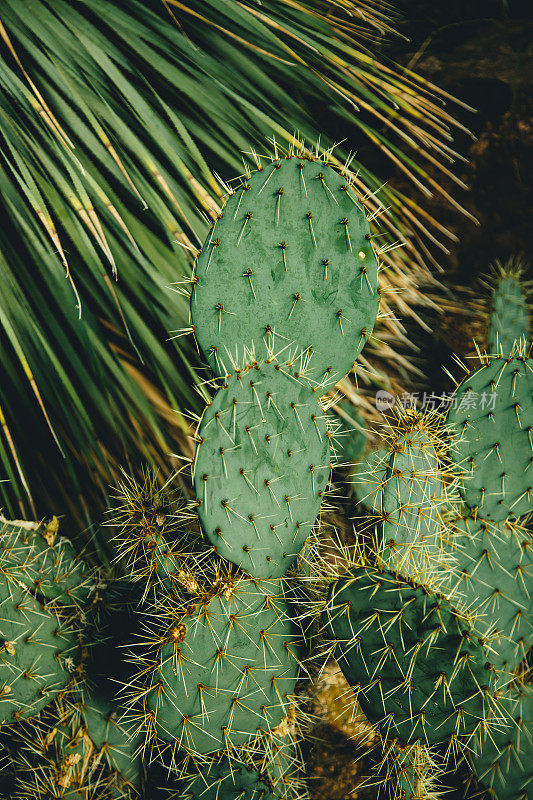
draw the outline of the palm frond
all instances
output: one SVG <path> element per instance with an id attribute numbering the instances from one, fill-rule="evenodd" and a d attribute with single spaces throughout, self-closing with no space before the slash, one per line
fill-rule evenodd
<path id="1" fill-rule="evenodd" d="M 4 221 L 0 235 L 0 352 L 4 372 L 0 387 L 0 456 L 4 478 L 0 490 L 7 513 L 37 515 L 52 509 L 86 521 L 103 505 L 120 463 L 148 461 L 166 474 L 177 465 L 169 453 L 188 453 L 186 410 L 196 406 L 194 387 L 203 377 L 203 368 L 190 340 L 171 334 L 188 324 L 187 300 L 169 289 L 190 273 L 190 258 L 220 206 L 224 188 L 216 173 L 228 177 L 242 171 L 242 151 L 248 162 L 269 136 L 289 147 L 296 129 L 309 141 L 322 134 L 322 147 L 332 147 L 339 126 L 350 131 L 350 147 L 376 148 L 409 178 L 416 190 L 408 197 L 352 159 L 350 166 L 355 184 L 382 225 L 382 257 L 391 287 L 407 289 L 403 298 L 390 294 L 389 306 L 408 316 L 424 301 L 415 284 L 430 279 L 426 263 L 436 243 L 443 250 L 453 235 L 425 211 L 417 197 L 440 193 L 460 209 L 434 176 L 440 173 L 453 178 L 452 131 L 461 127 L 446 110 L 447 95 L 409 71 L 399 71 L 376 51 L 393 31 L 395 12 L 387 2 L 342 0 L 327 4 L 312 0 L 131 0 L 5 0 L 0 11 L 0 200 Z M 401 325 L 386 317 L 378 332 L 382 340 L 367 348 L 366 359 L 390 361 L 401 371 L 407 367 L 393 345 L 403 335 Z M 347 158 L 348 145 L 340 145 L 337 158 Z"/>

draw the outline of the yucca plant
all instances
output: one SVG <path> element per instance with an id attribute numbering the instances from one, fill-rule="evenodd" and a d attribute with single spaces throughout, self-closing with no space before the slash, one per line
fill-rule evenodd
<path id="1" fill-rule="evenodd" d="M 383 309 L 399 308 L 401 316 L 416 316 L 416 304 L 428 304 L 416 287 L 430 276 L 427 266 L 435 246 L 445 249 L 453 235 L 419 206 L 415 196 L 439 193 L 460 208 L 440 184 L 439 174 L 453 179 L 452 129 L 460 126 L 445 108 L 446 94 L 409 71 L 396 69 L 382 53 L 382 42 L 394 33 L 395 9 L 380 0 L 346 0 L 329 6 L 315 0 L 267 0 L 261 4 L 246 0 L 131 0 L 5 0 L 0 11 L 0 195 L 4 222 L 0 236 L 0 351 L 4 373 L 0 386 L 1 501 L 9 514 L 27 516 L 54 510 L 86 525 L 105 503 L 107 490 L 126 454 L 132 463 L 158 465 L 162 478 L 177 464 L 169 453 L 188 453 L 186 409 L 197 408 L 194 385 L 203 379 L 203 367 L 192 340 L 173 336 L 188 323 L 187 301 L 170 288 L 190 275 L 190 254 L 202 240 L 226 190 L 221 176 L 242 171 L 238 153 L 264 147 L 267 136 L 289 145 L 296 129 L 310 141 L 322 130 L 322 148 L 333 144 L 340 126 L 351 134 L 334 155 L 344 161 L 352 147 L 375 146 L 412 181 L 413 196 L 405 195 L 351 159 L 351 175 L 380 229 L 381 256 L 393 291 Z M 381 357 L 401 371 L 407 367 L 396 347 L 399 339 L 407 343 L 402 327 L 386 315 L 377 330 L 381 343 L 370 342 L 365 357 L 375 362 Z"/>

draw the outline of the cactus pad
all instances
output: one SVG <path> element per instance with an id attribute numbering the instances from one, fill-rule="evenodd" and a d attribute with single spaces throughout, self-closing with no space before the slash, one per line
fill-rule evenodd
<path id="1" fill-rule="evenodd" d="M 278 800 L 279 795 L 273 792 L 267 777 L 254 770 L 249 770 L 242 766 L 233 766 L 227 758 L 218 763 L 214 762 L 204 769 L 202 775 L 197 774 L 186 778 L 183 782 L 181 790 L 176 800 Z"/>
<path id="2" fill-rule="evenodd" d="M 207 753 L 223 749 L 230 750 L 250 740 L 260 732 L 270 732 L 283 721 L 292 709 L 290 696 L 296 683 L 298 671 L 298 639 L 285 602 L 279 580 L 261 581 L 242 579 L 236 582 L 228 578 L 217 587 L 218 595 L 200 597 L 182 613 L 175 616 L 163 639 L 152 675 L 151 690 L 147 698 L 147 709 L 159 737 L 177 747 L 196 753 Z"/>
<path id="3" fill-rule="evenodd" d="M 461 492 L 465 501 L 478 517 L 499 522 L 511 515 L 516 517 L 527 513 L 533 509 L 533 368 L 530 358 L 508 356 L 490 359 L 478 370 L 464 379 L 456 391 L 456 403 L 448 411 L 448 422 L 456 427 L 458 439 L 451 455 L 465 472 Z"/>
<path id="4" fill-rule="evenodd" d="M 351 485 L 351 489 L 357 501 L 370 509 L 377 511 L 381 511 L 382 501 L 382 490 L 386 478 L 390 456 L 389 451 L 383 447 L 370 451 L 361 462 L 358 468 L 353 472 Z"/>
<path id="5" fill-rule="evenodd" d="M 352 464 L 360 459 L 365 450 L 367 441 L 365 423 L 364 419 L 349 401 L 345 400 L 338 404 L 338 409 L 335 421 L 338 423 L 338 428 L 335 432 L 334 437 L 334 443 L 336 452 L 337 460 L 344 463 Z"/>
<path id="6" fill-rule="evenodd" d="M 352 687 L 357 690 L 362 709 L 370 721 L 380 723 L 383 731 L 407 744 L 419 739 L 430 745 L 473 735 L 486 718 L 491 699 L 490 688 L 491 672 L 484 649 L 468 623 L 458 615 L 447 601 L 386 572 L 382 573 L 365 568 L 354 568 L 333 585 L 325 614 L 326 628 L 331 638 L 338 640 L 339 664 Z"/>
<path id="7" fill-rule="evenodd" d="M 135 752 L 142 743 L 141 737 L 135 734 L 132 726 L 125 723 L 121 718 L 123 710 L 120 706 L 111 703 L 102 696 L 92 691 L 85 698 L 80 707 L 82 718 L 92 742 L 98 750 L 102 752 L 109 767 L 112 771 L 119 773 L 120 779 L 134 787 L 139 787 L 141 779 L 142 766 L 140 756 Z"/>
<path id="8" fill-rule="evenodd" d="M 86 709 L 83 702 L 56 702 L 42 712 L 38 717 L 27 722 L 15 731 L 16 797 L 38 800 L 53 798 L 64 800 L 129 800 L 139 796 L 137 791 L 140 787 L 140 759 L 134 756 L 134 751 L 139 742 L 138 738 L 129 740 L 129 733 L 123 726 L 109 725 L 105 707 L 104 709 L 92 694 L 89 699 L 91 704 L 90 710 Z M 118 771 L 120 766 L 125 773 Z"/>
<path id="9" fill-rule="evenodd" d="M 191 305 L 192 321 L 199 344 L 216 374 L 224 376 L 231 368 L 231 357 L 242 356 L 242 347 L 254 347 L 256 359 L 264 359 L 271 345 L 276 351 L 290 343 L 311 355 L 309 365 L 313 379 L 329 388 L 346 375 L 372 331 L 378 310 L 377 260 L 370 239 L 369 223 L 346 178 L 320 160 L 292 158 L 277 159 L 252 175 L 228 199 L 222 216 L 211 229 L 196 264 Z"/>
<path id="10" fill-rule="evenodd" d="M 456 531 L 453 555 L 455 559 L 454 572 L 449 584 L 459 601 L 479 615 L 476 621 L 476 626 L 484 636 L 495 631 L 499 634 L 499 639 L 491 643 L 491 660 L 498 669 L 514 670 L 525 655 L 533 641 L 532 609 L 533 601 L 533 541 L 527 528 L 486 522 L 481 520 L 459 518 L 452 524 Z"/>
<path id="11" fill-rule="evenodd" d="M 403 427 L 390 444 L 391 453 L 381 492 L 381 508 L 377 510 L 378 528 L 381 541 L 380 556 L 389 570 L 428 585 L 441 579 L 442 553 L 442 524 L 440 511 L 443 501 L 444 489 L 434 439 L 423 427 L 416 427 L 420 421 L 413 414 L 413 427 Z M 376 483 L 381 475 L 378 470 Z"/>
<path id="12" fill-rule="evenodd" d="M 27 590 L 23 589 L 4 576 L 0 576 L 0 723 L 31 717 L 47 705 L 59 691 L 65 688 L 71 678 L 69 669 L 73 669 L 77 650 L 75 637 L 68 627 L 62 623 L 52 609 L 40 605 Z"/>
<path id="13" fill-rule="evenodd" d="M 31 590 L 49 600 L 54 600 L 63 604 L 84 604 L 94 586 L 94 577 L 88 567 L 76 554 L 69 540 L 57 536 L 59 522 L 55 517 L 48 524 L 30 523 L 23 521 L 10 521 L 0 518 L 0 571 L 23 583 Z"/>
<path id="14" fill-rule="evenodd" d="M 517 276 L 503 274 L 496 283 L 493 294 L 491 311 L 489 323 L 488 352 L 505 356 L 511 353 L 516 342 L 520 343 L 527 340 L 529 336 L 529 329 L 526 299 Z"/>
<path id="15" fill-rule="evenodd" d="M 531 685 L 525 685 L 521 687 L 511 686 L 508 697 L 501 702 L 509 716 L 506 720 L 507 727 L 494 732 L 477 747 L 470 759 L 473 771 L 482 785 L 489 789 L 489 795 L 496 800 L 526 800 L 531 795 L 533 778 L 533 744 L 531 736 L 533 721 L 533 694 Z"/>
<path id="16" fill-rule="evenodd" d="M 315 521 L 330 472 L 330 442 L 326 416 L 309 385 L 294 378 L 289 368 L 273 363 L 264 363 L 240 371 L 229 377 L 205 412 L 199 430 L 199 442 L 194 467 L 194 483 L 199 505 L 198 512 L 203 528 L 219 554 L 258 577 L 275 577 L 283 574 L 298 554 Z"/>

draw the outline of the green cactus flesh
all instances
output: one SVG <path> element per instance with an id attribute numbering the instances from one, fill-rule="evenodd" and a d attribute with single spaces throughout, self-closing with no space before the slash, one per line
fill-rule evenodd
<path id="1" fill-rule="evenodd" d="M 443 768 L 435 759 L 431 750 L 419 741 L 404 750 L 396 745 L 392 752 L 393 766 L 389 773 L 392 780 L 391 790 L 389 794 L 391 800 L 438 800 L 441 796 L 441 789 L 440 782 L 442 778 Z"/>
<path id="2" fill-rule="evenodd" d="M 499 279 L 494 290 L 489 323 L 488 346 L 488 353 L 507 355 L 511 353 L 516 342 L 528 341 L 529 335 L 529 328 L 526 298 L 523 293 L 519 280 L 513 276 L 504 276 Z"/>
<path id="3" fill-rule="evenodd" d="M 288 368 L 272 363 L 265 363 L 239 372 L 229 377 L 205 412 L 199 430 L 199 442 L 194 467 L 194 484 L 199 504 L 198 513 L 204 530 L 219 554 L 258 577 L 274 577 L 282 575 L 297 556 L 315 521 L 330 474 L 330 443 L 326 417 L 321 408 L 317 396 L 306 383 L 293 378 Z"/>
<path id="4" fill-rule="evenodd" d="M 81 714 L 89 735 L 97 750 L 102 751 L 110 769 L 119 773 L 122 779 L 134 787 L 139 787 L 141 779 L 142 766 L 140 757 L 136 752 L 142 743 L 141 737 L 135 734 L 132 725 L 124 722 L 121 718 L 121 707 L 115 703 L 111 703 L 98 693 L 92 691 L 85 697 L 81 707 Z"/>
<path id="5" fill-rule="evenodd" d="M 533 542 L 527 529 L 491 523 L 481 520 L 459 518 L 452 524 L 456 531 L 456 544 L 452 552 L 455 562 L 454 569 L 448 580 L 449 587 L 460 602 L 476 615 L 476 628 L 485 636 L 496 633 L 496 638 L 491 644 L 491 660 L 498 669 L 510 671 L 515 669 L 522 660 L 533 641 L 532 615 L 533 593 Z"/>
<path id="6" fill-rule="evenodd" d="M 509 356 L 492 359 L 462 382 L 456 391 L 456 402 L 448 411 L 448 422 L 455 426 L 459 438 L 451 452 L 452 457 L 465 472 L 461 490 L 464 500 L 477 516 L 490 520 L 501 521 L 512 515 L 516 517 L 527 513 L 533 509 L 533 366 L 529 359 Z"/>
<path id="7" fill-rule="evenodd" d="M 508 691 L 508 697 L 502 700 L 502 704 L 508 714 L 507 725 L 487 736 L 481 744 L 477 746 L 470 759 L 473 771 L 482 786 L 486 787 L 494 800 L 527 800 L 532 791 L 533 769 L 533 743 L 532 736 L 533 714 L 533 686 L 525 685 L 519 688 L 512 685 Z"/>
<path id="8" fill-rule="evenodd" d="M 214 762 L 204 769 L 202 775 L 196 774 L 185 779 L 176 800 L 277 800 L 279 796 L 272 791 L 267 778 L 254 770 L 250 770 L 240 766 L 234 766 L 225 758 L 223 761 L 218 763 Z"/>
<path id="9" fill-rule="evenodd" d="M 134 756 L 135 747 L 139 744 L 138 738 L 129 742 L 129 731 L 109 722 L 108 710 L 90 694 L 91 708 L 87 708 L 81 697 L 75 702 L 59 702 L 51 705 L 36 718 L 29 721 L 16 732 L 15 740 L 16 789 L 13 796 L 19 798 L 75 800 L 128 800 L 138 796 L 136 789 L 140 788 L 140 759 Z"/>
<path id="10" fill-rule="evenodd" d="M 10 521 L 0 518 L 0 571 L 23 583 L 31 590 L 49 600 L 53 600 L 65 604 L 84 604 L 94 586 L 94 577 L 85 563 L 77 556 L 71 543 L 66 539 L 57 537 L 57 519 L 47 525 L 20 521 Z"/>
<path id="11" fill-rule="evenodd" d="M 377 261 L 370 239 L 370 231 L 364 210 L 347 184 L 347 179 L 319 160 L 275 159 L 264 169 L 256 172 L 227 200 L 222 217 L 214 225 L 197 260 L 191 302 L 192 321 L 199 344 L 216 374 L 223 375 L 231 369 L 231 358 L 242 357 L 243 347 L 254 347 L 257 360 L 265 358 L 271 346 L 276 351 L 292 343 L 299 351 L 305 351 L 311 377 L 328 389 L 347 374 L 373 329 L 378 309 Z"/>
<path id="12" fill-rule="evenodd" d="M 386 572 L 381 573 L 365 568 L 354 568 L 332 586 L 325 615 L 325 626 L 330 637 L 338 642 L 339 664 L 351 686 L 358 690 L 358 699 L 365 714 L 371 722 L 380 722 L 383 730 L 408 745 L 419 738 L 430 745 L 448 741 L 452 737 L 473 735 L 486 716 L 491 672 L 484 649 L 467 622 L 458 615 L 447 601 Z"/>
<path id="13" fill-rule="evenodd" d="M 370 451 L 361 462 L 357 469 L 353 471 L 351 486 L 352 491 L 357 501 L 371 510 L 381 511 L 383 486 L 387 475 L 390 452 L 383 447 Z"/>
<path id="14" fill-rule="evenodd" d="M 68 669 L 73 669 L 77 651 L 75 636 L 67 626 L 63 624 L 53 610 L 38 603 L 31 594 L 4 576 L 0 577 L 0 724 L 33 716 L 48 704 L 60 690 L 64 689 L 72 677 Z"/>
<path id="15" fill-rule="evenodd" d="M 434 441 L 426 430 L 414 428 L 400 431 L 390 446 L 391 453 L 381 493 L 381 507 L 378 511 L 378 528 L 381 539 L 381 558 L 388 569 L 420 583 L 427 583 L 431 580 L 440 580 L 439 576 L 442 559 L 441 524 L 440 510 L 443 500 L 443 486 Z"/>
<path id="16" fill-rule="evenodd" d="M 336 452 L 336 458 L 340 462 L 352 464 L 360 459 L 364 452 L 366 445 L 367 439 L 365 431 L 365 422 L 362 416 L 349 401 L 345 400 L 338 404 L 338 409 L 335 421 L 338 425 L 338 430 L 335 431 L 334 438 L 334 444 Z"/>
<path id="17" fill-rule="evenodd" d="M 159 655 L 152 676 L 152 689 L 147 698 L 148 713 L 152 716 L 157 734 L 163 739 L 195 753 L 207 753 L 225 748 L 231 749 L 248 741 L 260 730 L 267 732 L 277 727 L 292 709 L 290 697 L 298 676 L 298 639 L 288 612 L 279 580 L 257 581 L 243 579 L 233 585 L 227 581 L 220 595 L 204 598 L 176 618 L 159 650 Z"/>

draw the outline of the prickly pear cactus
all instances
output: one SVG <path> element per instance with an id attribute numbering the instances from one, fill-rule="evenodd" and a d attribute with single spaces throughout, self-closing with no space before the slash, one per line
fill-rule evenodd
<path id="1" fill-rule="evenodd" d="M 50 702 L 71 681 L 78 654 L 78 648 L 75 634 L 67 624 L 62 621 L 53 606 L 43 606 L 26 590 L 4 575 L 0 575 L 0 723 L 11 723 L 34 716 Z"/>
<path id="2" fill-rule="evenodd" d="M 326 391 L 348 372 L 372 331 L 379 305 L 377 262 L 370 239 L 369 222 L 347 179 L 321 158 L 280 157 L 249 175 L 229 198 L 219 218 L 214 224 L 196 263 L 191 301 L 191 315 L 196 337 L 214 372 L 223 376 L 232 369 L 232 361 L 242 362 L 245 349 L 262 361 L 271 350 L 279 351 L 292 345 L 293 350 L 304 353 L 308 372 Z"/>
<path id="3" fill-rule="evenodd" d="M 217 594 L 199 596 L 180 612 L 176 609 L 162 636 L 151 672 L 150 689 L 146 696 L 146 708 L 158 736 L 163 740 L 192 753 L 209 753 L 220 750 L 230 751 L 258 736 L 264 736 L 282 724 L 292 709 L 291 695 L 297 680 L 299 639 L 290 615 L 279 580 L 232 579 L 228 575 L 214 590 Z"/>
<path id="4" fill-rule="evenodd" d="M 522 267 L 518 264 L 511 262 L 505 266 L 497 265 L 491 304 L 487 349 L 488 353 L 504 356 L 510 354 L 523 343 L 529 339 L 529 330 L 527 302 L 523 287 Z"/>
<path id="5" fill-rule="evenodd" d="M 55 516 L 48 524 L 22 521 L 9 521 L 0 516 L 0 571 L 23 583 L 34 592 L 50 600 L 69 605 L 83 605 L 95 587 L 96 576 L 77 555 L 70 541 L 58 536 L 59 522 Z"/>
<path id="6" fill-rule="evenodd" d="M 382 493 L 388 471 L 388 463 L 391 455 L 388 449 L 384 447 L 380 447 L 369 452 L 353 472 L 350 488 L 356 500 L 368 509 L 381 512 Z"/>
<path id="7" fill-rule="evenodd" d="M 102 694 L 90 689 L 78 704 L 82 721 L 93 744 L 99 752 L 103 753 L 108 767 L 115 776 L 114 783 L 139 789 L 141 783 L 142 765 L 141 756 L 138 751 L 143 742 L 142 736 L 136 733 L 133 724 L 124 722 L 122 716 L 124 711 L 119 704 L 110 702 Z"/>
<path id="8" fill-rule="evenodd" d="M 358 692 L 358 699 L 366 716 L 389 735 L 408 745 L 419 738 L 431 745 L 458 741 L 460 737 L 468 739 L 485 725 L 491 709 L 492 669 L 480 638 L 468 620 L 458 613 L 447 600 L 388 572 L 363 567 L 352 569 L 332 586 L 324 617 L 324 624 L 331 639 L 337 642 L 339 664 L 350 683 Z"/>
<path id="9" fill-rule="evenodd" d="M 391 426 L 387 448 L 389 455 L 379 494 L 375 501 L 377 526 L 379 558 L 387 569 L 427 585 L 434 585 L 440 578 L 438 566 L 443 560 L 443 522 L 441 513 L 446 497 L 446 487 L 443 481 L 437 450 L 440 441 L 432 427 L 436 422 L 429 416 L 407 409 Z M 377 483 L 380 476 L 379 470 L 375 477 Z"/>
<path id="10" fill-rule="evenodd" d="M 16 774 L 13 797 L 40 800 L 55 798 L 63 800 L 132 800 L 140 795 L 141 761 L 136 751 L 141 742 L 134 732 L 116 719 L 121 713 L 120 707 L 112 709 L 90 691 L 85 699 L 74 695 L 63 701 L 56 702 L 20 729 L 14 739 Z"/>
<path id="11" fill-rule="evenodd" d="M 343 400 L 337 405 L 335 422 L 337 423 L 337 428 L 334 432 L 334 445 L 336 453 L 336 461 L 343 463 L 347 463 L 351 465 L 359 461 L 365 451 L 367 440 L 365 424 L 363 416 L 354 407 L 348 400 Z"/>
<path id="12" fill-rule="evenodd" d="M 186 779 L 176 800 L 276 800 L 279 796 L 273 793 L 266 777 L 264 779 L 256 770 L 249 770 L 242 766 L 233 766 L 227 760 L 223 763 L 210 765 L 205 771 L 203 775 L 196 775 Z"/>
<path id="13" fill-rule="evenodd" d="M 493 732 L 490 737 L 485 737 L 470 756 L 471 768 L 478 779 L 480 788 L 486 788 L 488 797 L 497 800 L 526 800 L 531 795 L 533 780 L 533 745 L 531 734 L 533 719 L 533 694 L 531 685 L 525 684 L 520 686 L 512 686 L 508 691 L 507 696 L 502 702 L 506 712 L 506 727 Z"/>
<path id="14" fill-rule="evenodd" d="M 205 412 L 198 431 L 199 443 L 194 464 L 194 484 L 199 504 L 198 513 L 204 530 L 219 554 L 245 569 L 251 575 L 263 578 L 283 575 L 297 556 L 316 519 L 330 472 L 330 447 L 327 420 L 316 395 L 305 381 L 296 379 L 288 366 L 271 361 L 246 368 L 229 376 Z"/>
<path id="15" fill-rule="evenodd" d="M 118 485 L 115 496 L 116 504 L 113 510 L 113 521 L 116 531 L 113 541 L 117 554 L 116 558 L 131 582 L 139 585 L 141 598 L 160 588 L 165 593 L 179 594 L 180 590 L 190 588 L 193 593 L 198 590 L 198 574 L 211 557 L 200 534 L 192 529 L 190 516 L 185 513 L 186 502 L 180 493 L 166 485 L 162 487 L 156 475 L 146 472 L 141 483 L 126 475 Z M 126 603 L 129 603 L 125 587 L 116 585 L 119 593 L 124 589 Z"/>
<path id="16" fill-rule="evenodd" d="M 456 401 L 448 411 L 448 423 L 457 430 L 458 438 L 450 453 L 457 465 L 465 471 L 460 493 L 474 514 L 487 520 L 502 521 L 511 516 L 517 517 L 533 510 L 533 365 L 530 359 L 522 355 L 487 358 L 478 370 L 464 378 L 456 392 Z"/>
<path id="17" fill-rule="evenodd" d="M 490 636 L 492 643 L 491 662 L 504 673 L 504 680 L 508 681 L 508 673 L 515 669 L 524 658 L 533 641 L 533 541 L 527 527 L 514 524 L 494 523 L 471 517 L 456 519 L 453 523 L 455 545 L 453 549 L 454 568 L 448 575 L 448 586 L 457 602 L 477 613 L 476 627 L 485 636 Z"/>
<path id="18" fill-rule="evenodd" d="M 276 752 L 269 755 L 259 768 L 234 764 L 226 757 L 201 766 L 201 774 L 196 773 L 185 777 L 182 781 L 181 790 L 175 800 L 298 800 L 303 797 L 299 781 L 293 777 L 283 758 L 283 751 L 282 747 L 281 765 L 280 769 L 280 753 Z"/>

